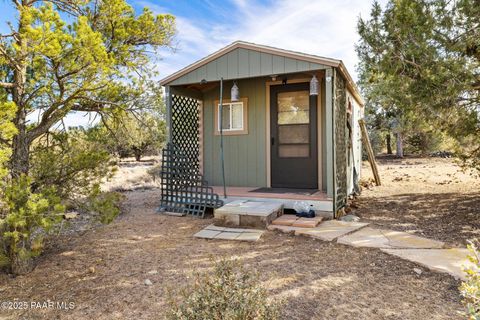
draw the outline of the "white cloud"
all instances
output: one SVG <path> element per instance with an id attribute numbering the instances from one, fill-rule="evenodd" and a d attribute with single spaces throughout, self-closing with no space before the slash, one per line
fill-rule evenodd
<path id="1" fill-rule="evenodd" d="M 335 1 L 325 0 L 284 0 L 272 2 L 268 6 L 259 4 L 252 0 L 230 0 L 236 8 L 230 14 L 231 18 L 228 24 L 223 24 L 198 20 L 192 17 L 177 16 L 178 38 L 178 51 L 166 54 L 159 68 L 161 75 L 165 76 L 211 53 L 236 40 L 241 40 L 343 60 L 352 76 L 356 78 L 355 67 L 357 60 L 354 46 L 358 39 L 356 27 L 359 16 L 367 17 L 371 7 L 370 1 L 358 0 L 339 0 Z"/>

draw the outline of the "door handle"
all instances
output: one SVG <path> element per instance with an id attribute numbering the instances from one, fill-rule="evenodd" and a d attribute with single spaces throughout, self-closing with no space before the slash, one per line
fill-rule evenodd
<path id="1" fill-rule="evenodd" d="M 273 137 L 271 137 L 271 145 L 273 146 L 275 142 L 275 138 Z"/>

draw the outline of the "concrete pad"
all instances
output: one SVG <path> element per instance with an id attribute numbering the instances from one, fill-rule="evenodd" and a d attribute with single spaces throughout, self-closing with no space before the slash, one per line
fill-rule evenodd
<path id="1" fill-rule="evenodd" d="M 380 249 L 383 251 L 401 258 L 407 260 L 418 263 L 434 271 L 436 271 L 450 274 L 457 279 L 466 280 L 466 274 L 461 270 L 465 267 L 474 267 L 473 263 L 468 260 L 469 251 L 465 249 L 452 248 L 454 249 Z"/>
<path id="2" fill-rule="evenodd" d="M 214 237 L 214 239 L 230 240 L 234 240 L 242 233 L 238 232 L 220 232 L 219 234 Z"/>
<path id="3" fill-rule="evenodd" d="M 219 233 L 220 235 L 220 231 L 210 230 L 206 230 L 204 229 L 195 234 L 194 237 L 201 238 L 212 239 L 218 235 Z"/>
<path id="4" fill-rule="evenodd" d="M 433 248 L 438 249 L 443 248 L 444 243 L 439 241 L 429 239 L 413 235 L 408 233 L 389 230 L 375 229 L 368 227 L 348 235 L 339 238 L 336 242 L 349 245 L 356 247 L 392 248 L 401 248 L 422 249 Z"/>
<path id="5" fill-rule="evenodd" d="M 288 214 L 284 214 L 286 215 L 282 215 L 271 222 L 273 223 L 271 224 L 276 225 L 291 226 L 295 221 L 299 219 L 297 216 Z"/>
<path id="6" fill-rule="evenodd" d="M 301 218 L 295 221 L 292 225 L 292 226 L 297 227 L 310 228 L 314 228 L 322 221 L 322 217 L 316 217 L 312 218 Z"/>
<path id="7" fill-rule="evenodd" d="M 255 233 L 249 232 L 242 232 L 244 233 L 240 233 L 239 236 L 234 240 L 243 241 L 249 241 L 253 242 L 258 241 L 263 234 L 263 232 L 260 233 L 256 232 Z"/>
<path id="8" fill-rule="evenodd" d="M 280 203 L 271 203 L 258 201 L 238 200 L 227 204 L 219 208 L 214 210 L 214 217 L 219 220 L 221 224 L 237 226 L 245 226 L 259 228 L 264 228 L 269 225 L 272 221 L 274 219 L 283 213 L 283 205 Z"/>
<path id="9" fill-rule="evenodd" d="M 215 210 L 214 214 L 239 214 L 246 215 L 263 216 L 267 216 L 282 209 L 282 205 L 278 203 L 273 203 L 254 201 L 248 201 L 240 200 L 238 201 L 234 201 L 223 206 Z"/>
<path id="10" fill-rule="evenodd" d="M 299 230 L 295 231 L 295 235 L 301 235 L 308 236 L 325 241 L 331 241 L 337 238 L 359 229 L 364 227 L 368 225 L 368 223 L 354 222 L 347 222 L 335 220 L 331 220 L 323 222 L 318 226 L 314 228 L 299 228 Z"/>

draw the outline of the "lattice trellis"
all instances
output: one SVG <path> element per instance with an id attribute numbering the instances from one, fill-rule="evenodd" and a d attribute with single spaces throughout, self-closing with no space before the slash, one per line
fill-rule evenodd
<path id="1" fill-rule="evenodd" d="M 182 150 L 190 161 L 192 166 L 199 171 L 200 164 L 199 159 L 199 150 L 200 146 L 199 139 L 199 102 L 195 99 L 183 96 L 173 95 L 172 97 L 171 114 L 171 127 L 172 143 Z"/>
<path id="2" fill-rule="evenodd" d="M 199 130 L 199 104 L 197 100 L 188 97 L 172 95 L 171 114 L 171 125 L 170 132 L 172 140 L 162 151 L 162 167 L 160 172 L 162 197 L 161 198 L 160 211 L 165 211 L 182 214 L 190 214 L 197 217 L 204 217 L 205 211 L 207 207 L 218 208 L 224 204 L 203 179 L 199 170 L 200 164 L 199 153 L 200 155 Z"/>
<path id="3" fill-rule="evenodd" d="M 335 152 L 335 200 L 335 211 L 343 208 L 346 204 L 348 194 L 347 185 L 347 142 L 348 140 L 346 122 L 346 110 L 347 106 L 346 87 L 345 81 L 337 71 L 335 77 L 335 99 L 334 112 L 335 116 L 334 123 L 335 144 L 334 148 Z"/>

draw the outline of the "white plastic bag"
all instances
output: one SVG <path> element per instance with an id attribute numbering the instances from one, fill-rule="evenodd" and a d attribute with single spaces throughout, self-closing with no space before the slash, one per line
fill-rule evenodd
<path id="1" fill-rule="evenodd" d="M 307 202 L 301 201 L 296 201 L 293 206 L 293 210 L 294 209 L 296 213 L 307 213 L 310 211 L 310 207 Z"/>

